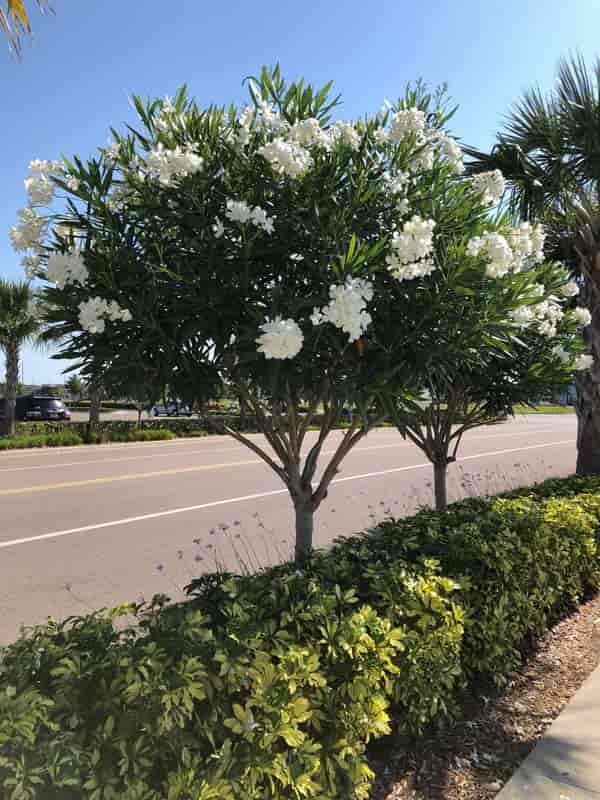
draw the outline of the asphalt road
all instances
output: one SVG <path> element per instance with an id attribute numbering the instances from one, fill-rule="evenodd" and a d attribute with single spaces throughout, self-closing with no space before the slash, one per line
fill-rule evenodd
<path id="1" fill-rule="evenodd" d="M 62 617 L 163 592 L 177 599 L 189 579 L 220 564 L 235 569 L 251 569 L 288 557 L 293 547 L 291 504 L 277 477 L 252 452 L 226 437 L 214 437 L 157 443 L 111 445 L 0 453 L 0 643 L 13 640 L 21 623 L 32 624 L 51 616 Z M 403 515 L 431 501 L 431 468 L 419 451 L 390 428 L 374 431 L 350 454 L 317 515 L 315 541 L 323 546 L 339 535 L 363 529 L 390 514 Z M 458 461 L 449 470 L 449 498 L 496 492 L 551 476 L 572 474 L 575 464 L 575 420 L 574 416 L 519 416 L 515 421 L 474 431 L 466 437 Z M 335 433 L 326 452 L 332 452 L 340 435 Z"/>

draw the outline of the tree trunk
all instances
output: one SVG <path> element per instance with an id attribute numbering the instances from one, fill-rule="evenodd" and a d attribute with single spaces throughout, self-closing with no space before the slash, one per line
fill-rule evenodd
<path id="1" fill-rule="evenodd" d="M 9 340 L 5 347 L 6 373 L 6 386 L 5 417 L 4 432 L 9 436 L 14 436 L 16 432 L 16 403 L 17 391 L 19 380 L 19 347 L 17 342 L 13 340 Z"/>
<path id="2" fill-rule="evenodd" d="M 137 411 L 138 416 L 137 417 L 137 423 L 136 427 L 139 428 L 141 427 L 141 421 L 142 417 L 143 407 L 141 404 L 138 404 Z"/>
<path id="3" fill-rule="evenodd" d="M 434 462 L 433 468 L 434 472 L 434 485 L 435 505 L 436 511 L 445 511 L 447 508 L 447 472 L 448 464 L 445 462 Z"/>
<path id="4" fill-rule="evenodd" d="M 586 342 L 590 344 L 594 360 L 591 370 L 581 373 L 577 379 L 578 395 L 576 407 L 578 420 L 577 443 L 577 474 L 581 475 L 600 474 L 600 308 L 592 308 L 592 323 L 586 331 Z"/>
<path id="5" fill-rule="evenodd" d="M 89 396 L 90 400 L 89 419 L 89 424 L 90 428 L 99 426 L 100 420 L 101 398 L 101 393 L 99 387 L 90 387 Z"/>
<path id="6" fill-rule="evenodd" d="M 296 562 L 301 563 L 309 557 L 312 549 L 313 535 L 314 513 L 311 501 L 309 497 L 294 499 L 295 515 L 295 558 Z"/>

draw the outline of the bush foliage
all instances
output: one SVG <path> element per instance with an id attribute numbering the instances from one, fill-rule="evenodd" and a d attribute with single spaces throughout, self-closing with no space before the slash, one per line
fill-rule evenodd
<path id="1" fill-rule="evenodd" d="M 599 587 L 600 481 L 580 478 L 557 481 L 492 500 L 471 500 L 453 505 L 446 514 L 424 511 L 409 519 L 385 522 L 367 534 L 339 541 L 330 552 L 316 553 L 301 571 L 289 563 L 253 576 L 206 575 L 191 583 L 189 601 L 171 607 L 164 598 L 36 627 L 0 653 L 0 785 L 9 800 L 38 798 L 248 800 L 367 798 L 371 777 L 365 754 L 367 744 L 395 727 L 412 735 L 453 709 L 459 688 L 485 677 L 502 686 L 518 664 L 524 647 L 545 631 L 552 621 Z"/>

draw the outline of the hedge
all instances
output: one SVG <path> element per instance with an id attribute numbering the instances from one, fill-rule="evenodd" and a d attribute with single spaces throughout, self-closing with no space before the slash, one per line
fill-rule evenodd
<path id="1" fill-rule="evenodd" d="M 97 444 L 107 442 L 138 442 L 170 440 L 176 438 L 176 434 L 169 430 L 163 429 L 149 430 L 132 428 L 127 430 L 106 431 L 102 434 L 91 431 L 79 432 L 75 430 L 63 430 L 57 433 L 31 434 L 0 438 L 0 451 L 7 450 L 67 446 L 75 446 L 87 444 Z"/>
<path id="2" fill-rule="evenodd" d="M 446 514 L 424 511 L 409 519 L 386 522 L 367 533 L 338 541 L 331 551 L 317 553 L 302 570 L 289 563 L 249 577 L 215 573 L 192 581 L 189 601 L 169 607 L 165 598 L 32 628 L 0 653 L 0 783 L 7 798 L 162 800 L 262 800 L 368 798 L 371 776 L 366 757 L 367 744 L 396 728 L 413 736 L 454 709 L 460 689 L 484 678 L 503 685 L 522 657 L 522 651 L 557 618 L 599 587 L 600 481 L 576 479 L 559 481 L 492 500 L 471 500 L 453 505 Z"/>

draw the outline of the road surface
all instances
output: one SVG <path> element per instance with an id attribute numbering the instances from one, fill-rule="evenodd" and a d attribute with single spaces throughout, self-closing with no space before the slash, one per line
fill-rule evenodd
<path id="1" fill-rule="evenodd" d="M 21 623 L 32 624 L 51 616 L 62 617 L 163 592 L 177 599 L 189 579 L 220 564 L 235 569 L 252 569 L 288 557 L 293 547 L 291 504 L 277 477 L 250 450 L 223 436 L 155 443 L 111 445 L 0 453 L 0 643 L 13 640 Z M 360 530 L 391 514 L 404 515 L 431 501 L 431 468 L 420 451 L 389 428 L 373 431 L 349 456 L 317 515 L 315 544 L 326 545 L 336 536 Z M 449 498 L 496 492 L 551 476 L 572 474 L 575 464 L 575 420 L 573 416 L 520 416 L 514 421 L 473 431 L 465 438 L 458 461 L 449 471 Z M 334 433 L 326 452 L 332 452 L 341 434 Z"/>

